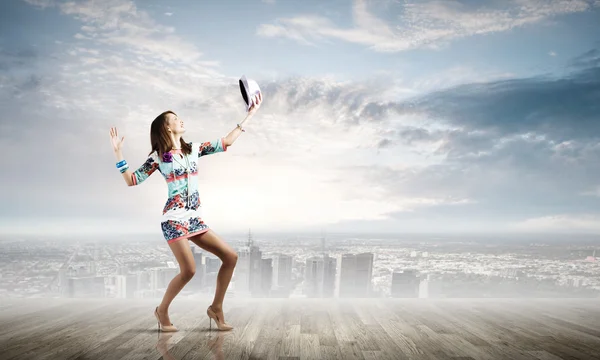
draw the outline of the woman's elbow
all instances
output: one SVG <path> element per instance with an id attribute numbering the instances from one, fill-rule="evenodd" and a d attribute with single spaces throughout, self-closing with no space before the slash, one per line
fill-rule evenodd
<path id="1" fill-rule="evenodd" d="M 137 185 L 137 182 L 134 175 L 133 174 L 129 174 L 131 175 L 125 177 L 125 180 L 128 187 L 134 186 Z"/>

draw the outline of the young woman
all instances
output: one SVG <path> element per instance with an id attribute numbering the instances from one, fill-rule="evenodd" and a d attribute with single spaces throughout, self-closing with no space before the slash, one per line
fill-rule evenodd
<path id="1" fill-rule="evenodd" d="M 128 186 L 139 185 L 158 169 L 166 181 L 168 188 L 168 198 L 164 207 L 161 224 L 163 234 L 180 267 L 180 272 L 170 282 L 160 305 L 156 307 L 154 314 L 158 321 L 158 329 L 164 331 L 179 331 L 169 320 L 168 309 L 174 298 L 195 274 L 195 263 L 189 242 L 180 240 L 188 239 L 201 248 L 218 256 L 222 262 L 217 278 L 216 290 L 212 304 L 207 309 L 208 318 L 215 321 L 219 330 L 229 330 L 233 328 L 225 323 L 223 309 L 224 296 L 231 279 L 238 258 L 237 253 L 203 222 L 197 177 L 199 169 L 198 162 L 202 156 L 225 151 L 231 146 L 244 130 L 241 125 L 255 114 L 263 100 L 260 92 L 254 99 L 254 104 L 249 110 L 245 119 L 226 136 L 211 142 L 186 142 L 181 136 L 186 132 L 182 122 L 173 111 L 162 112 L 151 124 L 150 135 L 152 150 L 147 159 L 138 169 L 132 172 L 122 154 L 124 136 L 119 140 L 116 127 L 110 128 L 110 137 L 117 161 L 116 165 Z"/>

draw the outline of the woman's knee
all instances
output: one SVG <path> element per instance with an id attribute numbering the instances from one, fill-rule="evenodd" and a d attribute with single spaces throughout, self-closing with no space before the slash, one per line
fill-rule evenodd
<path id="1" fill-rule="evenodd" d="M 238 259 L 238 255 L 236 252 L 232 251 L 227 253 L 223 256 L 223 257 L 222 261 L 225 266 L 230 266 L 234 267 L 236 264 Z"/>
<path id="2" fill-rule="evenodd" d="M 194 276 L 196 271 L 195 268 L 182 268 L 180 272 L 181 279 L 186 282 L 190 281 L 193 277 Z"/>

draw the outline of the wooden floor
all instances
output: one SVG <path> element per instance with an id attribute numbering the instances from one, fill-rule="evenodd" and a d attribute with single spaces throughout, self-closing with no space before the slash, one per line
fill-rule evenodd
<path id="1" fill-rule="evenodd" d="M 4 300 L 0 302 L 0 359 L 303 359 L 600 359 L 600 300 L 460 300 L 386 299 L 346 300 L 290 299 L 244 300 L 226 299 L 225 318 L 235 329 L 229 332 L 210 331 L 205 309 L 210 302 L 175 299 L 170 310 L 171 321 L 181 330 L 175 333 L 159 333 L 153 311 L 159 300 L 102 300 L 58 299 Z"/>

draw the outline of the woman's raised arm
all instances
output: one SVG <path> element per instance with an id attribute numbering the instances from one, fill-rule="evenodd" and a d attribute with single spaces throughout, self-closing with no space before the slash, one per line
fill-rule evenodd
<path id="1" fill-rule="evenodd" d="M 153 152 L 141 166 L 137 170 L 133 171 L 129 170 L 129 166 L 122 156 L 122 148 L 124 140 L 124 136 L 119 141 L 118 136 L 117 128 L 111 128 L 110 133 L 114 153 L 117 161 L 116 166 L 121 173 L 125 181 L 128 186 L 134 186 L 140 184 L 150 176 L 159 166 L 159 164 L 156 152 Z"/>

